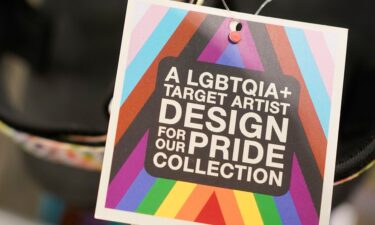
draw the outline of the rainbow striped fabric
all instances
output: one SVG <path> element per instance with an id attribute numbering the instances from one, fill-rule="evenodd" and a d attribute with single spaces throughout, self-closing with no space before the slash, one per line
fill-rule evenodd
<path id="1" fill-rule="evenodd" d="M 109 181 L 105 202 L 106 208 L 195 222 L 218 225 L 318 225 L 320 214 L 330 116 L 337 43 L 335 33 L 323 32 L 247 21 L 243 21 L 242 40 L 237 44 L 228 43 L 228 30 L 230 19 L 220 16 L 153 4 L 146 4 L 141 1 L 134 10 L 132 32 L 127 56 L 126 75 L 124 80 Z M 198 61 L 231 66 L 258 71 L 276 71 L 280 74 L 291 76 L 298 80 L 301 88 L 298 113 L 304 133 L 299 138 L 301 148 L 294 150 L 291 181 L 289 191 L 281 196 L 272 196 L 155 177 L 148 174 L 144 167 L 149 131 L 147 118 L 156 115 L 146 106 L 155 88 L 158 63 L 167 56 L 179 57 L 187 52 Z"/>
<path id="2" fill-rule="evenodd" d="M 25 151 L 30 154 L 38 158 L 50 161 L 56 163 L 62 164 L 82 169 L 96 171 L 100 171 L 103 159 L 104 147 L 101 146 L 97 147 L 84 145 L 72 144 L 71 143 L 58 141 L 42 137 L 30 134 L 13 128 L 1 121 L 0 122 L 0 132 L 8 136 Z"/>

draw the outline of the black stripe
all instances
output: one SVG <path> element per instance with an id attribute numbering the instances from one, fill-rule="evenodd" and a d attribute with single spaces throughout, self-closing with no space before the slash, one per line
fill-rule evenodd
<path id="1" fill-rule="evenodd" d="M 110 177 L 110 182 L 118 172 L 129 156 L 130 154 L 144 134 L 150 127 L 152 123 L 152 119 L 150 119 L 151 113 L 149 112 L 153 112 L 152 105 L 148 103 L 152 101 L 151 97 L 146 103 L 134 120 L 132 122 L 124 134 L 120 139 L 118 143 L 115 145 L 112 160 L 112 165 Z"/>
<path id="2" fill-rule="evenodd" d="M 198 59 L 198 58 L 208 44 L 211 39 L 217 31 L 223 22 L 225 18 L 220 16 L 208 15 L 202 23 L 198 30 L 197 30 L 183 50 L 180 55 L 179 58 L 191 60 L 194 59 Z"/>
<path id="3" fill-rule="evenodd" d="M 308 188 L 312 198 L 315 208 L 319 214 L 320 210 L 323 184 L 323 181 L 321 176 L 313 154 L 309 144 L 305 133 L 300 120 L 293 123 L 291 123 L 291 129 L 295 130 L 296 136 L 291 136 L 288 140 L 292 143 L 291 145 L 295 153 L 299 163 Z"/>
<path id="4" fill-rule="evenodd" d="M 290 137 L 289 141 L 292 142 L 292 148 L 295 152 L 301 168 L 304 177 L 313 201 L 315 208 L 319 213 L 322 193 L 322 185 L 323 183 L 322 178 L 307 138 L 300 119 L 297 115 L 296 119 L 291 127 L 298 136 Z M 284 74 L 283 73 L 265 25 L 260 23 L 253 22 L 249 22 L 248 25 L 254 40 L 266 74 L 266 76 L 272 76 L 276 79 Z"/>
<path id="5" fill-rule="evenodd" d="M 252 35 L 259 55 L 265 71 L 266 74 L 267 72 L 267 76 L 271 75 L 272 76 L 278 76 L 282 74 L 282 70 L 279 64 L 279 62 L 273 47 L 272 43 L 265 26 L 264 24 L 253 22 L 248 22 L 248 26 L 249 30 Z"/>

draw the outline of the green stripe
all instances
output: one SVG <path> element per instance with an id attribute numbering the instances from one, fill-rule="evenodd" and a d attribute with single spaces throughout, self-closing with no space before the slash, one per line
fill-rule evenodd
<path id="1" fill-rule="evenodd" d="M 265 195 L 259 194 L 254 194 L 260 213 L 263 220 L 264 225 L 282 225 L 282 222 L 272 196 Z"/>
<path id="2" fill-rule="evenodd" d="M 171 190 L 176 182 L 177 181 L 167 179 L 159 178 L 158 178 L 148 193 L 138 207 L 136 211 L 136 212 L 153 215 L 158 209 L 163 202 L 164 200 Z"/>

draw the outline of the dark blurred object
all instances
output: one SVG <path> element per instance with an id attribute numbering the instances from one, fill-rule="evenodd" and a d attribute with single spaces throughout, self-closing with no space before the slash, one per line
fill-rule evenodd
<path id="1" fill-rule="evenodd" d="M 88 171 L 59 164 L 37 158 L 29 154 L 25 153 L 23 155 L 27 166 L 30 170 L 31 175 L 38 180 L 43 187 L 48 190 L 52 190 L 54 195 L 55 195 L 78 208 L 91 209 L 95 206 L 97 192 L 98 190 L 99 173 L 95 171 Z"/>
<path id="2" fill-rule="evenodd" d="M 93 0 L 71 1 L 47 0 L 43 1 L 3 0 L 0 4 L 0 58 L 14 54 L 22 58 L 21 63 L 26 68 L 21 75 L 13 74 L 3 65 L 4 71 L 0 71 L 0 120 L 21 131 L 63 142 L 77 142 L 67 136 L 96 136 L 106 134 L 108 119 L 107 106 L 113 90 L 125 11 L 126 1 L 114 0 L 105 1 Z M 342 180 L 360 171 L 375 158 L 374 144 L 375 124 L 373 109 L 375 94 L 372 88 L 375 83 L 375 46 L 372 42 L 375 38 L 375 15 L 372 11 L 375 3 L 367 1 L 366 3 L 334 0 L 328 1 L 319 0 L 311 1 L 288 0 L 280 1 L 275 0 L 262 11 L 262 15 L 350 28 L 339 143 L 336 176 L 336 180 Z M 98 178 L 98 172 L 87 171 L 71 168 L 65 165 L 56 165 L 28 155 L 27 162 L 35 175 L 47 189 L 62 196 L 71 203 L 80 206 L 90 205 L 95 201 Z M 245 1 L 241 0 L 231 0 L 226 2 L 232 10 L 248 13 L 254 12 L 264 0 Z M 346 190 L 336 192 L 341 194 L 335 198 L 337 202 L 341 201 L 360 180 L 356 180 L 347 185 L 338 188 Z M 222 7 L 221 1 L 207 0 L 204 5 Z M 89 145 L 102 145 L 103 143 L 85 143 Z M 89 189 L 85 195 L 75 196 Z M 56 179 L 57 176 L 70 179 Z M 29 2 L 35 2 L 32 7 Z"/>
<path id="3" fill-rule="evenodd" d="M 109 1 L 62 1 L 48 0 L 34 9 L 22 0 L 9 0 L 1 3 L 2 16 L 6 17 L 0 20 L 4 23 L 2 30 L 2 52 L 16 54 L 24 58 L 31 67 L 30 72 L 19 77 L 3 73 L 0 77 L 0 120 L 4 120 L 10 125 L 20 130 L 51 138 L 61 138 L 63 134 L 76 135 L 102 135 L 106 133 L 108 117 L 107 104 L 112 94 L 118 59 L 126 1 L 113 0 Z M 16 93 L 8 92 L 9 87 L 16 87 L 20 80 L 28 84 Z"/>
<path id="4" fill-rule="evenodd" d="M 103 146 L 108 120 L 108 104 L 112 95 L 117 66 L 126 6 L 127 2 L 118 0 L 102 1 L 96 0 L 68 1 L 49 0 L 45 1 L 33 0 L 6 0 L 0 2 L 0 120 L 15 129 L 33 135 L 29 138 L 47 138 L 57 142 L 52 144 L 65 147 L 65 143 L 78 143 L 88 146 Z M 25 153 L 25 158 L 32 175 L 40 182 L 45 189 L 65 199 L 69 204 L 84 208 L 93 207 L 95 202 L 99 179 L 99 170 L 89 170 L 51 162 L 39 157 Z M 35 143 L 31 147 L 36 150 L 46 148 Z M 68 151 L 66 157 L 74 157 L 74 152 Z M 25 137 L 22 133 L 14 138 Z M 72 150 L 77 147 L 72 145 Z"/>
<path id="5" fill-rule="evenodd" d="M 39 70 L 39 71 L 45 68 L 49 52 L 49 42 L 51 38 L 51 24 L 47 17 L 31 8 L 24 0 L 2 0 L 0 3 L 0 53 L 8 52 L 12 52 L 23 57 L 32 65 L 33 69 Z"/>

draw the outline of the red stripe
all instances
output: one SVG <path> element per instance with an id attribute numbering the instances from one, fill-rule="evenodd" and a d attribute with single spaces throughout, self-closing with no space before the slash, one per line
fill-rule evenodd
<path id="1" fill-rule="evenodd" d="M 290 75 L 297 79 L 301 86 L 301 90 L 299 102 L 299 107 L 298 112 L 309 142 L 311 148 L 321 174 L 322 176 L 324 173 L 325 161 L 327 141 L 322 128 L 309 94 L 307 88 L 305 84 L 289 42 L 286 34 L 283 27 L 274 25 L 266 25 L 267 29 L 274 48 L 284 74 Z"/>
<path id="2" fill-rule="evenodd" d="M 222 212 L 221 208 L 220 208 L 218 200 L 215 194 L 216 193 L 213 193 L 202 210 L 198 216 L 195 220 L 195 222 L 205 223 L 215 225 L 224 225 L 226 224 Z"/>
<path id="3" fill-rule="evenodd" d="M 145 103 L 154 91 L 156 82 L 157 70 L 159 63 L 163 58 L 170 56 L 177 57 L 182 51 L 188 42 L 204 20 L 206 16 L 205 14 L 194 12 L 189 12 L 174 33 L 158 55 L 134 89 L 123 104 L 120 109 L 116 137 L 116 144 L 128 128 L 131 123 L 135 118 Z"/>

